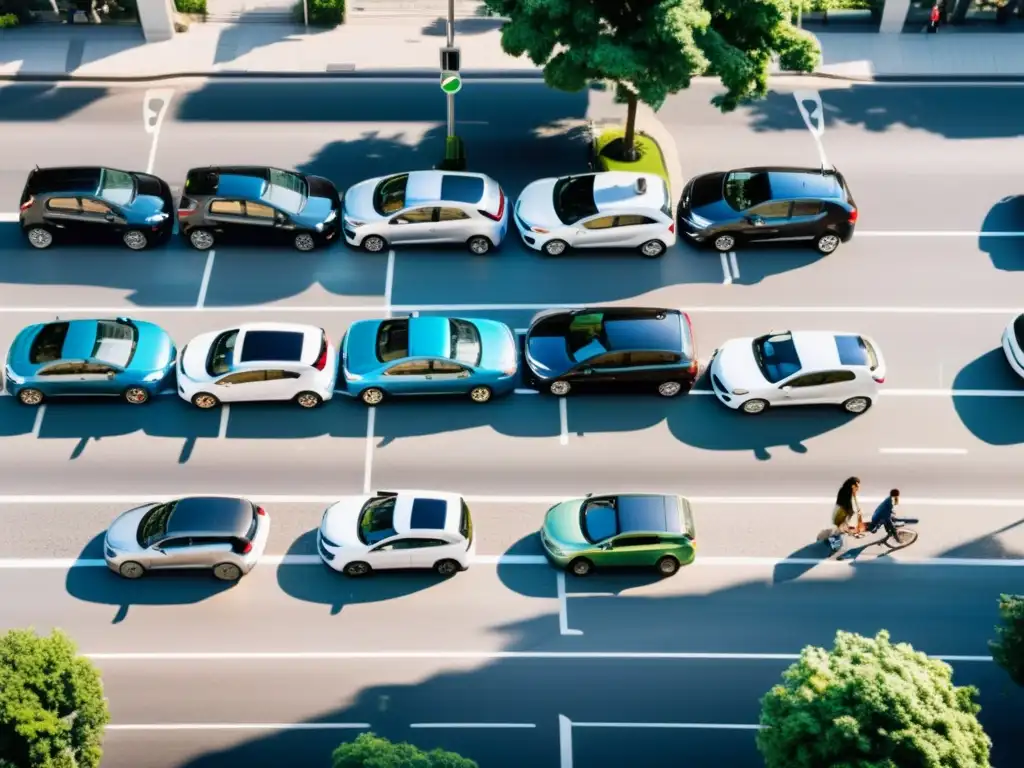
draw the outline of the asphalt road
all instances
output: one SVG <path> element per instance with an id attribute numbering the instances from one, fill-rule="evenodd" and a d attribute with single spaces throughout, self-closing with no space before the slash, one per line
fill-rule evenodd
<path id="1" fill-rule="evenodd" d="M 1006 367 L 998 342 L 1024 288 L 1024 231 L 1020 101 L 1017 87 L 870 86 L 781 79 L 767 100 L 723 117 L 707 104 L 714 90 L 702 83 L 668 101 L 659 118 L 677 142 L 684 174 L 764 163 L 817 164 L 822 154 L 846 174 L 861 209 L 858 237 L 827 259 L 791 247 L 739 251 L 736 263 L 681 245 L 656 263 L 625 253 L 544 260 L 512 239 L 492 258 L 439 249 L 374 256 L 337 248 L 312 254 L 220 248 L 210 257 L 173 244 L 141 255 L 110 248 L 27 252 L 12 218 L 29 167 L 87 162 L 153 171 L 178 187 L 190 166 L 219 162 L 273 164 L 328 176 L 344 187 L 365 177 L 433 165 L 442 150 L 444 105 L 434 80 L 418 83 L 190 83 L 167 87 L 0 86 L 0 143 L 20 148 L 0 158 L 0 308 L 0 341 L 50 317 L 129 315 L 158 322 L 182 345 L 198 333 L 256 319 L 316 323 L 338 341 L 353 320 L 412 311 L 498 318 L 522 329 L 543 306 L 605 302 L 679 307 L 691 313 L 702 359 L 728 338 L 783 328 L 849 330 L 874 336 L 889 362 L 884 394 L 869 413 L 852 420 L 828 410 L 785 410 L 746 420 L 699 392 L 671 403 L 642 398 L 552 398 L 520 394 L 482 408 L 459 402 L 392 404 L 374 411 L 340 398 L 312 414 L 289 407 L 233 406 L 224 414 L 196 412 L 170 394 L 141 409 L 98 403 L 54 403 L 37 412 L 0 397 L 0 626 L 64 627 L 101 664 L 114 718 L 104 766 L 323 765 L 332 746 L 363 729 L 463 752 L 489 768 L 526 765 L 589 768 L 659 765 L 684 753 L 690 765 L 758 765 L 752 730 L 763 694 L 802 644 L 828 644 L 836 629 L 891 633 L 934 655 L 985 658 L 999 592 L 1024 592 L 1023 385 Z M 387 487 L 446 488 L 464 493 L 475 513 L 480 562 L 450 582 L 400 574 L 353 583 L 314 564 L 313 534 L 325 505 L 340 495 Z M 213 492 L 246 494 L 265 504 L 274 518 L 265 563 L 231 590 L 201 579 L 155 578 L 128 585 L 94 564 L 105 524 L 129 505 L 159 496 Z M 700 560 L 668 583 L 631 574 L 568 581 L 564 599 L 533 535 L 550 503 L 593 490 L 679 491 L 695 499 Z M 561 94 L 527 83 L 467 83 L 456 114 L 474 168 L 496 176 L 512 197 L 532 178 L 581 171 L 586 153 L 581 126 L 620 113 L 605 91 Z M 825 563 L 812 537 L 828 522 L 831 494 L 849 473 L 863 476 L 866 511 L 892 485 L 901 487 L 922 538 L 895 553 L 867 538 L 838 563 Z M 996 765 L 1009 765 L 1024 743 L 1010 721 L 1023 702 L 990 661 L 953 660 L 957 683 L 979 685 Z M 821 99 L 825 120 L 819 141 L 807 128 L 794 95 Z"/>

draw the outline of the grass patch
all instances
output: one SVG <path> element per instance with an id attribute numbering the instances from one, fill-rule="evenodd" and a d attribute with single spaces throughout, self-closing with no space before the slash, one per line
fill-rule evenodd
<path id="1" fill-rule="evenodd" d="M 634 161 L 623 161 L 625 129 L 620 127 L 603 130 L 594 140 L 594 152 L 597 168 L 604 171 L 625 171 L 654 174 L 663 179 L 667 185 L 671 185 L 668 172 L 661 148 L 654 139 L 638 131 L 634 139 L 638 158 Z"/>

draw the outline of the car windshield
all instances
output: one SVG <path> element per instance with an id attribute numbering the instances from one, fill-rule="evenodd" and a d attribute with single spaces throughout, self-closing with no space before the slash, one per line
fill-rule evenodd
<path id="1" fill-rule="evenodd" d="M 728 173 L 725 178 L 723 192 L 724 197 L 729 206 L 735 210 L 741 212 L 771 199 L 771 191 L 769 177 L 766 172 L 751 173 L 738 171 Z"/>
<path id="2" fill-rule="evenodd" d="M 373 498 L 362 509 L 357 532 L 361 543 L 371 546 L 391 537 L 397 535 L 393 522 L 396 499 L 395 495 Z"/>
<path id="3" fill-rule="evenodd" d="M 404 318 L 382 321 L 377 334 L 376 349 L 378 361 L 385 363 L 404 358 L 409 356 L 409 344 L 408 319 Z"/>
<path id="4" fill-rule="evenodd" d="M 133 357 L 137 346 L 138 334 L 136 326 L 130 322 L 108 321 L 98 321 L 96 336 L 91 355 L 91 358 L 102 361 L 121 368 L 126 368 Z"/>
<path id="5" fill-rule="evenodd" d="M 237 329 L 223 333 L 216 338 L 211 346 L 207 362 L 207 373 L 211 376 L 217 376 L 227 373 L 231 368 L 232 354 L 234 350 L 239 332 Z"/>
<path id="6" fill-rule="evenodd" d="M 97 196 L 106 201 L 115 205 L 124 206 L 131 202 L 135 195 L 135 182 L 132 175 L 125 172 L 107 169 L 102 169 Z"/>
<path id="7" fill-rule="evenodd" d="M 759 337 L 753 341 L 753 353 L 757 364 L 766 380 L 773 384 L 788 378 L 801 370 L 802 365 L 791 333 L 785 333 Z"/>
<path id="8" fill-rule="evenodd" d="M 567 349 L 570 358 L 579 363 L 609 351 L 609 347 L 604 320 L 605 316 L 601 313 L 581 313 L 573 316 L 566 335 Z"/>
<path id="9" fill-rule="evenodd" d="M 401 210 L 405 207 L 406 190 L 409 178 L 408 174 L 399 174 L 385 179 L 377 185 L 373 198 L 373 207 L 380 216 L 388 216 Z"/>
<path id="10" fill-rule="evenodd" d="M 304 179 L 298 174 L 269 168 L 269 181 L 264 187 L 261 199 L 273 206 L 292 214 L 298 214 L 305 206 L 308 193 L 308 186 Z"/>
<path id="11" fill-rule="evenodd" d="M 55 322 L 44 325 L 39 331 L 32 343 L 29 353 L 29 361 L 32 365 L 53 362 L 61 359 L 64 343 L 70 327 L 69 322 Z"/>
<path id="12" fill-rule="evenodd" d="M 618 534 L 618 515 L 614 498 L 594 498 L 586 501 L 581 511 L 581 530 L 586 539 L 592 543 L 602 542 Z"/>
<path id="13" fill-rule="evenodd" d="M 451 359 L 459 363 L 472 366 L 479 365 L 482 354 L 482 347 L 479 332 L 473 324 L 459 319 L 449 319 L 451 339 Z"/>
<path id="14" fill-rule="evenodd" d="M 137 534 L 137 541 L 142 548 L 151 546 L 166 536 L 168 522 L 177 502 L 172 502 L 156 506 L 145 515 L 140 522 Z"/>
<path id="15" fill-rule="evenodd" d="M 598 210 L 594 200 L 594 175 L 589 175 L 566 177 L 558 180 L 555 184 L 553 192 L 553 202 L 555 213 L 563 224 L 570 225 L 584 218 L 597 214 Z"/>

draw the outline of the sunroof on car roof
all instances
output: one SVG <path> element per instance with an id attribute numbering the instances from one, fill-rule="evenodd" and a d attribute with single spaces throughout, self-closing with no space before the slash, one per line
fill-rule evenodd
<path id="1" fill-rule="evenodd" d="M 440 530 L 444 529 L 447 510 L 447 502 L 437 499 L 418 498 L 414 500 L 411 513 L 410 525 L 411 529 L 419 529 Z"/>
<path id="2" fill-rule="evenodd" d="M 303 334 L 290 331 L 262 331 L 248 331 L 245 336 L 239 358 L 239 362 L 270 361 L 284 361 L 296 362 L 300 361 L 303 342 Z"/>

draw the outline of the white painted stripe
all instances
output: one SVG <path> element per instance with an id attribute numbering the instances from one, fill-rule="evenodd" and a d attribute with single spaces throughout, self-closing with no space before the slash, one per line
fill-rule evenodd
<path id="1" fill-rule="evenodd" d="M 994 231 L 990 232 L 984 231 L 958 230 L 888 231 L 863 231 L 857 230 L 855 237 L 927 238 L 931 237 L 976 238 L 984 237 L 1003 238 L 1011 238 L 1024 237 L 1024 231 Z"/>
<path id="2" fill-rule="evenodd" d="M 518 388 L 514 390 L 514 394 L 521 395 L 536 395 L 540 394 L 538 390 L 531 389 L 525 388 Z"/>
<path id="3" fill-rule="evenodd" d="M 892 455 L 965 455 L 968 453 L 967 449 L 957 448 L 882 448 L 878 451 L 883 454 Z"/>
<path id="4" fill-rule="evenodd" d="M 632 723 L 626 722 L 573 722 L 572 727 L 577 728 L 614 728 L 645 729 L 693 729 L 716 730 L 759 730 L 763 727 L 758 724 L 734 724 L 712 723 L 648 723 L 636 722 Z"/>
<path id="5" fill-rule="evenodd" d="M 740 279 L 740 273 L 738 263 L 738 258 L 736 252 L 729 252 L 729 261 L 733 280 L 734 279 Z"/>
<path id="6" fill-rule="evenodd" d="M 572 723 L 568 718 L 560 714 L 559 721 L 560 768 L 573 768 Z"/>
<path id="7" fill-rule="evenodd" d="M 530 729 L 538 727 L 533 723 L 413 723 L 408 726 L 414 729 Z"/>
<path id="8" fill-rule="evenodd" d="M 733 278 L 730 270 L 727 253 L 723 252 L 720 252 L 720 259 L 723 275 L 723 284 L 728 285 L 732 283 Z"/>
<path id="9" fill-rule="evenodd" d="M 515 334 L 519 336 L 525 335 L 527 334 L 529 329 L 527 328 L 518 328 L 514 329 Z"/>
<path id="10" fill-rule="evenodd" d="M 569 439 L 568 433 L 567 410 L 567 402 L 564 397 L 559 399 L 559 409 L 560 431 L 559 441 L 561 445 L 568 445 Z"/>
<path id="11" fill-rule="evenodd" d="M 218 731 L 222 730 L 273 731 L 302 730 L 363 730 L 372 727 L 367 723 L 305 723 L 172 723 L 150 724 L 109 724 L 105 726 L 106 730 L 119 731 Z"/>
<path id="12" fill-rule="evenodd" d="M 367 409 L 367 417 L 366 440 L 364 462 L 364 475 L 363 494 L 370 494 L 372 485 L 372 468 L 374 451 L 375 429 L 375 421 L 376 407 L 371 407 Z"/>
<path id="13" fill-rule="evenodd" d="M 392 248 L 388 253 L 385 282 L 384 297 L 386 309 L 386 316 L 391 318 L 392 314 L 391 309 L 393 290 L 395 266 L 395 252 Z"/>
<path id="14" fill-rule="evenodd" d="M 230 406 L 222 403 L 221 409 L 218 433 L 218 438 L 222 439 L 226 438 L 229 424 L 230 412 Z"/>
<path id="15" fill-rule="evenodd" d="M 580 630 L 568 628 L 568 605 L 564 571 L 558 570 L 556 573 L 556 582 L 557 596 L 559 607 L 559 620 L 560 634 L 563 636 L 579 636 L 584 633 Z"/>
<path id="16" fill-rule="evenodd" d="M 39 438 L 45 415 L 46 407 L 46 403 L 38 405 L 33 424 L 32 433 L 31 432 L 33 438 Z"/>
<path id="17" fill-rule="evenodd" d="M 215 250 L 210 249 L 205 265 L 195 309 L 199 310 L 204 309 L 207 294 L 210 280 L 215 259 Z"/>
<path id="18" fill-rule="evenodd" d="M 10 213 L 0 213 L 0 223 L 15 223 L 20 221 L 20 213 L 16 212 L 12 212 Z"/>
<path id="19" fill-rule="evenodd" d="M 879 396 L 890 397 L 960 397 L 983 398 L 1017 398 L 1024 397 L 1024 390 L 969 389 L 883 389 L 879 391 Z"/>

